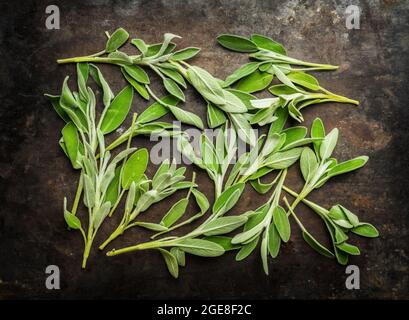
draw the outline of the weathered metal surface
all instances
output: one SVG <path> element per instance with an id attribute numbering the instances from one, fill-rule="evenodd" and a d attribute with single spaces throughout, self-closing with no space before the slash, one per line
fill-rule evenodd
<path id="1" fill-rule="evenodd" d="M 409 116 L 408 101 L 408 28 L 409 4 L 404 1 L 355 1 L 362 10 L 360 30 L 346 30 L 344 11 L 349 1 L 119 1 L 54 1 L 61 9 L 61 30 L 47 30 L 44 25 L 46 1 L 3 4 L 0 34 L 2 58 L 0 66 L 1 87 L 0 128 L 0 298 L 316 298 L 408 298 L 409 279 L 408 274 L 408 156 L 407 152 Z M 284 246 L 278 258 L 270 261 L 271 276 L 264 276 L 257 251 L 244 262 L 235 262 L 233 253 L 214 259 L 189 257 L 187 267 L 182 269 L 179 281 L 170 277 L 159 254 L 155 252 L 144 252 L 109 258 L 94 248 L 86 271 L 81 271 L 82 241 L 78 233 L 68 232 L 62 217 L 62 200 L 64 195 L 73 196 L 78 175 L 73 171 L 57 144 L 62 124 L 42 94 L 46 92 L 57 93 L 65 75 L 74 76 L 74 65 L 58 66 L 55 62 L 56 58 L 74 56 L 99 51 L 104 45 L 104 30 L 112 30 L 120 26 L 150 43 L 160 41 L 163 33 L 171 32 L 184 37 L 177 43 L 182 47 L 190 45 L 202 48 L 201 55 L 192 62 L 223 78 L 248 59 L 245 55 L 226 51 L 215 43 L 216 35 L 225 32 L 246 35 L 253 33 L 265 34 L 284 43 L 291 55 L 309 60 L 340 65 L 340 71 L 316 74 L 323 85 L 333 91 L 362 101 L 359 107 L 331 104 L 311 107 L 305 114 L 307 127 L 316 116 L 320 116 L 328 128 L 338 127 L 341 133 L 337 155 L 341 160 L 364 154 L 369 155 L 371 161 L 358 172 L 334 179 L 323 188 L 314 192 L 311 197 L 326 208 L 338 202 L 358 213 L 362 220 L 371 222 L 379 228 L 382 237 L 375 240 L 352 237 L 363 252 L 361 256 L 352 258 L 350 262 L 361 268 L 361 290 L 345 289 L 345 268 L 315 253 L 303 241 L 295 224 L 290 242 Z M 61 268 L 61 290 L 48 291 L 45 287 L 45 267 L 51 263 Z M 305 222 L 321 240 L 326 238 L 323 226 L 310 211 L 301 206 L 298 211 Z M 248 186 L 237 208 L 237 212 L 257 207 L 262 199 Z M 136 228 L 114 243 L 116 247 L 147 240 L 149 233 Z M 205 117 L 205 106 L 197 95 L 190 90 L 185 108 Z M 116 92 L 124 85 L 118 69 L 103 65 L 103 70 Z M 119 211 L 100 231 L 95 243 L 100 243 L 120 219 Z M 156 221 L 170 205 L 170 200 L 153 207 L 145 216 Z M 200 187 L 212 198 L 212 185 L 204 173 L 198 172 Z M 289 184 L 298 189 L 302 184 L 296 167 L 289 173 Z M 137 97 L 132 108 L 140 113 L 148 104 Z M 152 145 L 146 138 L 136 138 L 133 144 L 148 147 Z"/>

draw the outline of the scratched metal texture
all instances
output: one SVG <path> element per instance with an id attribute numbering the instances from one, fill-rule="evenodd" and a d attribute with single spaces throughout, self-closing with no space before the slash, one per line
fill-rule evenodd
<path id="1" fill-rule="evenodd" d="M 346 29 L 344 11 L 350 1 L 197 1 L 53 1 L 61 10 L 61 30 L 45 29 L 45 8 L 50 1 L 2 2 L 0 30 L 2 61 L 0 68 L 1 87 L 0 128 L 0 299 L 26 298 L 77 299 L 228 298 L 308 298 L 317 299 L 408 298 L 409 288 L 408 265 L 409 259 L 408 182 L 408 129 L 409 122 L 408 53 L 409 2 L 396 0 L 372 1 L 355 1 L 362 11 L 360 30 Z M 309 126 L 315 117 L 320 116 L 328 129 L 339 127 L 340 135 L 336 156 L 342 160 L 364 154 L 370 157 L 368 164 L 358 172 L 335 178 L 309 197 L 325 207 L 340 203 L 357 213 L 362 220 L 372 222 L 379 230 L 382 237 L 372 240 L 352 236 L 352 243 L 359 245 L 363 255 L 349 259 L 351 263 L 360 267 L 361 290 L 346 290 L 345 285 L 345 268 L 317 254 L 303 241 L 297 226 L 292 222 L 292 239 L 283 246 L 277 260 L 269 259 L 270 276 L 264 276 L 258 251 L 243 262 L 235 262 L 231 252 L 219 258 L 208 259 L 189 256 L 178 280 L 171 278 L 158 252 L 149 251 L 108 258 L 94 246 L 85 272 L 80 269 L 83 246 L 79 233 L 67 231 L 62 214 L 63 195 L 73 198 L 78 175 L 71 167 L 58 145 L 62 123 L 43 96 L 44 92 L 57 94 L 66 74 L 75 79 L 75 65 L 57 66 L 56 58 L 84 55 L 98 51 L 105 45 L 104 30 L 112 31 L 120 25 L 128 30 L 132 37 L 140 37 L 149 43 L 159 42 L 166 31 L 184 37 L 176 42 L 180 47 L 195 46 L 202 48 L 201 54 L 191 62 L 205 68 L 217 77 L 224 78 L 248 59 L 246 55 L 227 51 L 216 44 L 215 37 L 221 33 L 233 33 L 247 36 L 256 33 L 267 35 L 283 43 L 291 56 L 307 60 L 341 65 L 339 71 L 315 73 L 323 86 L 332 91 L 360 100 L 360 106 L 329 104 L 314 106 L 305 111 L 305 125 Z M 317 237 L 326 243 L 327 237 L 322 224 L 312 212 L 300 205 L 298 211 L 302 219 Z M 248 185 L 234 213 L 256 208 L 266 197 L 258 196 Z M 45 267 L 52 264 L 59 266 L 61 273 L 61 290 L 48 291 L 45 287 Z M 117 248 L 147 240 L 150 233 L 135 228 L 113 243 Z M 148 221 L 157 221 L 175 200 L 183 196 L 182 192 L 151 208 L 144 216 Z M 184 107 L 205 119 L 205 106 L 198 95 L 189 89 Z M 115 66 L 101 66 L 115 93 L 126 84 Z M 95 246 L 104 240 L 120 219 L 120 212 L 106 222 L 96 239 Z M 201 190 L 212 199 L 213 187 L 206 174 L 195 168 Z M 299 191 L 301 183 L 298 167 L 290 169 L 287 183 Z M 141 112 L 149 104 L 136 96 L 131 111 Z M 136 138 L 133 145 L 150 147 L 154 144 L 146 138 Z M 150 166 L 147 173 L 153 174 L 156 166 Z M 153 87 L 163 93 L 160 83 Z M 197 209 L 192 205 L 189 213 Z"/>

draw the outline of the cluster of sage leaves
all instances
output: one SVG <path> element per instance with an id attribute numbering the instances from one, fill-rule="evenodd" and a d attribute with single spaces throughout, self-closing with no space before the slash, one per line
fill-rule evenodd
<path id="1" fill-rule="evenodd" d="M 249 38 L 224 34 L 216 39 L 226 49 L 249 54 L 251 61 L 236 70 L 224 80 L 218 79 L 202 68 L 188 64 L 187 60 L 197 55 L 199 48 L 190 47 L 175 51 L 177 35 L 166 33 L 162 43 L 147 44 L 141 39 L 133 39 L 129 42 L 138 50 L 138 55 L 127 54 L 119 49 L 127 43 L 130 34 L 120 27 L 112 35 L 108 34 L 105 49 L 92 55 L 58 60 L 58 63 L 77 63 L 78 92 L 71 92 L 66 77 L 60 97 L 48 95 L 56 111 L 67 123 L 62 132 L 60 144 L 74 168 L 81 171 L 77 192 L 70 211 L 64 198 L 64 216 L 70 228 L 80 230 L 84 238 L 84 267 L 97 231 L 106 217 L 112 215 L 126 193 L 125 206 L 121 222 L 99 249 L 103 248 L 129 228 L 140 227 L 156 232 L 151 241 L 107 252 L 108 257 L 139 250 L 154 249 L 161 253 L 171 275 L 178 278 L 179 268 L 186 265 L 185 253 L 206 257 L 217 257 L 228 251 L 237 250 L 236 260 L 243 260 L 253 252 L 261 239 L 260 250 L 264 272 L 268 274 L 268 255 L 276 259 L 283 243 L 289 242 L 291 232 L 289 218 L 293 217 L 300 228 L 304 239 L 313 249 L 327 257 L 335 257 L 340 264 L 347 264 L 348 256 L 360 254 L 359 248 L 347 242 L 349 232 L 366 237 L 378 237 L 378 232 L 373 225 L 360 221 L 356 214 L 338 204 L 327 210 L 308 200 L 306 196 L 335 176 L 358 169 L 366 163 L 368 158 L 364 156 L 339 163 L 331 156 L 338 138 L 338 130 L 334 129 L 326 135 L 321 119 L 314 120 L 309 137 L 307 128 L 302 126 L 285 127 L 289 116 L 300 122 L 304 121 L 300 110 L 310 105 L 328 102 L 338 102 L 358 105 L 357 101 L 335 94 L 320 86 L 318 79 L 305 72 L 317 70 L 336 70 L 336 66 L 308 62 L 289 57 L 285 48 L 279 43 L 267 37 L 255 34 Z M 206 172 L 214 184 L 215 200 L 208 217 L 192 231 L 180 236 L 161 236 L 202 217 L 211 209 L 206 195 L 199 191 L 193 174 L 192 181 L 185 181 L 185 167 L 177 168 L 175 161 L 165 161 L 150 180 L 147 176 L 148 150 L 131 148 L 131 137 L 140 134 L 148 135 L 155 134 L 176 138 L 180 152 L 196 166 Z M 214 141 L 203 133 L 200 139 L 200 154 L 193 148 L 186 133 L 177 126 L 158 120 L 170 112 L 181 123 L 204 129 L 204 124 L 199 116 L 178 106 L 185 98 L 184 90 L 189 83 L 201 96 L 207 106 L 207 127 L 219 130 Z M 295 211 L 300 202 L 305 203 L 324 221 L 333 244 L 333 252 L 316 240 L 299 219 Z M 238 202 L 247 181 L 260 194 L 266 194 L 274 187 L 269 200 L 257 209 L 234 215 L 226 215 Z M 105 147 L 104 136 L 115 131 L 122 123 L 129 112 L 134 92 L 138 93 L 144 100 L 154 99 L 154 103 L 138 116 L 134 115 L 132 125 L 111 144 Z M 137 217 L 156 203 L 183 189 L 187 190 L 186 196 L 174 203 L 158 223 L 141 221 Z M 116 97 L 98 68 L 97 62 L 117 65 L 128 84 Z M 305 182 L 301 191 L 297 193 L 285 185 L 287 170 L 298 162 Z M 102 90 L 104 108 L 97 123 L 95 109 L 95 95 L 87 85 L 89 74 Z M 150 89 L 151 80 L 144 68 L 148 68 L 160 78 L 168 95 L 160 98 Z M 76 214 L 83 188 L 85 205 L 89 210 L 88 232 L 85 232 Z M 240 155 L 235 164 L 230 166 L 238 148 L 238 138 L 250 145 L 250 150 Z M 199 208 L 199 212 L 185 219 L 191 195 Z M 254 125 L 261 126 L 269 125 L 268 133 L 257 138 L 253 129 Z M 266 89 L 273 94 L 272 98 L 259 99 L 253 94 Z M 126 142 L 127 148 L 111 159 L 111 151 Z M 281 195 L 284 191 L 296 198 L 291 204 Z M 272 182 L 266 183 L 260 179 L 272 174 Z M 241 227 L 242 231 L 232 236 L 231 233 Z M 275 78 L 280 84 L 272 84 Z"/>

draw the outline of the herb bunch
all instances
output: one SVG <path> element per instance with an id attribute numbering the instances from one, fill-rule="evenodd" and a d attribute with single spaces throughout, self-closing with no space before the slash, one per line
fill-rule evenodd
<path id="1" fill-rule="evenodd" d="M 289 220 L 291 216 L 300 228 L 304 239 L 313 249 L 327 257 L 335 257 L 340 264 L 346 264 L 350 256 L 360 254 L 359 248 L 351 244 L 348 236 L 352 233 L 366 237 L 377 237 L 379 233 L 373 225 L 359 220 L 358 216 L 339 204 L 328 210 L 308 200 L 309 194 L 323 185 L 333 177 L 361 168 L 369 158 L 362 156 L 339 163 L 332 155 L 338 139 L 338 129 L 334 129 L 327 134 L 320 118 L 314 119 L 309 137 L 305 126 L 286 127 L 289 116 L 299 122 L 304 121 L 301 109 L 314 104 L 332 102 L 348 103 L 358 105 L 358 101 L 335 94 L 321 86 L 316 78 L 305 72 L 321 70 L 336 70 L 336 66 L 309 62 L 289 57 L 285 48 L 274 40 L 260 35 L 252 35 L 249 39 L 233 35 L 221 35 L 217 39 L 222 46 L 233 51 L 248 53 L 251 61 L 236 70 L 224 80 L 217 79 L 204 69 L 186 62 L 199 52 L 200 48 L 190 47 L 175 51 L 177 35 L 166 33 L 161 43 L 147 44 L 141 39 L 132 39 L 131 44 L 138 50 L 139 54 L 128 54 L 120 50 L 129 38 L 128 32 L 121 28 L 108 36 L 105 48 L 97 53 L 86 56 L 58 60 L 58 63 L 77 63 L 78 93 L 69 89 L 67 76 L 59 96 L 47 95 L 59 115 L 66 123 L 59 143 L 75 169 L 80 170 L 79 182 L 71 211 L 64 197 L 64 217 L 69 227 L 80 231 L 84 239 L 83 267 L 85 267 L 96 233 L 106 218 L 113 215 L 124 198 L 125 205 L 121 222 L 99 249 L 103 249 L 129 228 L 141 227 L 154 232 L 150 241 L 106 252 L 108 256 L 149 249 L 160 251 L 171 275 L 178 278 L 179 268 L 186 265 L 186 253 L 206 257 L 216 257 L 237 249 L 236 260 L 245 260 L 259 244 L 263 270 L 269 274 L 268 257 L 276 258 L 282 246 L 290 241 L 291 231 Z M 214 184 L 215 201 L 208 215 L 210 204 L 206 196 L 198 190 L 194 172 L 191 181 L 185 181 L 185 167 L 177 167 L 175 161 L 164 161 L 150 180 L 146 174 L 149 158 L 148 149 L 131 147 L 132 137 L 141 134 L 177 138 L 178 149 L 193 164 L 206 172 Z M 207 126 L 218 131 L 213 142 L 204 132 L 200 138 L 200 152 L 195 151 L 186 132 L 175 125 L 158 120 L 167 114 L 171 114 L 182 123 L 204 129 L 202 118 L 178 105 L 185 100 L 184 90 L 189 84 L 200 94 L 207 108 Z M 326 225 L 332 244 L 332 250 L 321 244 L 307 229 L 296 214 L 297 205 L 302 202 L 309 206 Z M 247 182 L 261 195 L 273 190 L 268 200 L 259 208 L 228 216 L 239 200 Z M 135 91 L 146 101 L 153 97 L 154 102 L 138 116 L 134 114 L 131 126 L 110 144 L 105 146 L 105 137 L 118 129 L 130 111 Z M 140 214 L 181 189 L 187 194 L 173 204 L 158 223 L 139 220 Z M 115 96 L 96 63 L 106 63 L 118 66 L 128 84 Z M 298 163 L 305 183 L 301 191 L 295 192 L 285 184 L 287 171 Z M 149 69 L 160 79 L 168 95 L 159 98 L 151 88 L 151 80 L 145 69 Z M 98 113 L 94 92 L 86 85 L 90 76 L 102 91 L 103 110 Z M 87 233 L 76 214 L 82 198 L 89 215 Z M 164 235 L 201 218 L 205 219 L 191 231 L 181 235 Z M 251 149 L 239 156 L 236 163 L 231 165 L 239 148 L 238 139 L 244 141 Z M 184 219 L 192 195 L 199 209 L 197 213 Z M 260 127 L 269 125 L 268 133 L 257 138 L 253 129 L 256 125 Z M 275 97 L 260 99 L 253 94 L 266 89 Z M 126 142 L 126 148 L 114 156 L 110 152 Z M 291 205 L 282 192 L 288 192 L 294 199 Z M 272 174 L 272 182 L 266 183 L 262 179 Z"/>

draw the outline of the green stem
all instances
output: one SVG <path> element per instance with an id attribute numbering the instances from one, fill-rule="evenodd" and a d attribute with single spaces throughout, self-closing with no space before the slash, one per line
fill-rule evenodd
<path id="1" fill-rule="evenodd" d="M 359 101 L 335 94 L 328 90 L 322 87 L 319 87 L 319 89 L 328 95 L 330 99 L 332 99 L 335 101 L 345 103 L 350 103 L 355 105 L 359 105 Z"/>
<path id="2" fill-rule="evenodd" d="M 92 243 L 92 239 L 88 239 L 88 240 L 85 245 L 83 256 L 82 267 L 84 270 L 86 267 L 87 261 L 89 256 Z"/>
<path id="3" fill-rule="evenodd" d="M 113 256 L 125 253 L 136 251 L 151 249 L 165 247 L 173 246 L 174 242 L 172 241 L 167 241 L 167 242 L 158 240 L 160 241 L 154 241 L 140 244 L 133 246 L 127 247 L 120 249 L 116 250 L 114 249 L 106 253 L 107 256 Z"/>
<path id="4" fill-rule="evenodd" d="M 125 228 L 124 225 L 120 224 L 116 229 L 102 245 L 100 245 L 99 249 L 102 250 L 111 242 L 123 233 Z"/>
<path id="5" fill-rule="evenodd" d="M 307 199 L 303 198 L 302 201 L 305 204 L 309 207 L 314 211 L 321 214 L 326 215 L 329 213 L 326 209 L 311 201 Z M 283 186 L 283 189 L 288 193 L 294 197 L 296 198 L 300 195 L 296 193 L 296 192 L 285 186 Z"/>
<path id="6" fill-rule="evenodd" d="M 103 57 L 89 56 L 83 56 L 79 57 L 75 57 L 71 58 L 59 59 L 57 61 L 58 64 L 76 63 L 85 62 L 103 63 L 114 64 L 118 64 L 121 62 L 117 59 L 107 58 Z"/>
<path id="7" fill-rule="evenodd" d="M 113 214 L 120 202 L 125 192 L 125 190 L 123 189 L 118 197 L 118 198 L 108 215 L 110 217 L 112 217 Z"/>
<path id="8" fill-rule="evenodd" d="M 74 201 L 71 212 L 72 215 L 76 215 L 76 214 L 81 196 L 83 188 L 83 171 L 81 170 L 80 178 L 78 184 L 76 193 Z"/>
<path id="9" fill-rule="evenodd" d="M 285 203 L 289 210 L 290 214 L 292 214 L 296 222 L 299 226 L 303 232 L 307 232 L 306 228 L 304 226 L 298 218 L 293 210 L 292 206 L 290 206 L 285 196 L 284 199 L 283 199 Z"/>

